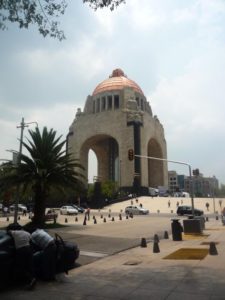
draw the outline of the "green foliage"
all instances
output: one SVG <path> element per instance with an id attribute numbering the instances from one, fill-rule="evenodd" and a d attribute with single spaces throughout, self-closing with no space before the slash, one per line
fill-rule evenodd
<path id="1" fill-rule="evenodd" d="M 26 142 L 23 142 L 23 145 L 29 153 L 29 157 L 21 153 L 20 159 L 21 163 L 17 166 L 15 166 L 8 164 L 5 174 L 0 181 L 0 188 L 6 190 L 15 186 L 19 186 L 19 191 L 24 194 L 27 191 L 32 192 L 34 201 L 34 223 L 39 224 L 44 224 L 45 205 L 52 188 L 61 191 L 66 188 L 70 188 L 75 191 L 83 187 L 81 180 L 83 176 L 75 170 L 84 169 L 77 160 L 72 159 L 70 154 L 67 154 L 64 148 L 66 141 L 60 141 L 61 137 L 62 136 L 56 137 L 56 132 L 52 129 L 48 131 L 45 126 L 42 132 L 42 134 L 37 127 L 34 131 L 29 130 L 29 132 L 31 139 Z"/>
<path id="2" fill-rule="evenodd" d="M 224 197 L 225 197 L 225 184 L 221 184 L 220 188 L 217 190 L 215 194 L 217 195 L 215 196 Z"/>
<path id="3" fill-rule="evenodd" d="M 105 198 L 114 198 L 115 195 L 117 191 L 118 187 L 117 188 L 117 183 L 112 181 L 107 181 L 103 183 L 102 184 L 102 193 Z"/>
<path id="4" fill-rule="evenodd" d="M 60 41 L 66 38 L 65 37 L 64 33 L 59 27 L 60 23 L 57 21 L 60 16 L 64 14 L 67 4 L 66 0 L 0 0 L 0 29 L 3 30 L 7 29 L 7 23 L 17 23 L 20 28 L 24 28 L 28 29 L 30 25 L 36 25 L 40 34 L 44 37 L 48 36 L 56 38 Z M 122 3 L 125 3 L 125 0 L 83 0 L 84 3 L 89 3 L 90 7 L 96 10 L 99 8 L 108 7 L 113 10 Z"/>
<path id="5" fill-rule="evenodd" d="M 19 28 L 24 28 L 28 29 L 31 24 L 36 24 L 38 28 L 40 34 L 45 37 L 48 36 L 55 38 L 61 41 L 65 38 L 63 31 L 59 29 L 59 22 L 55 20 L 61 15 L 64 14 L 67 5 L 65 0 L 0 0 L 0 29 L 4 30 L 7 29 L 6 23 L 9 22 L 18 24 Z"/>
<path id="6" fill-rule="evenodd" d="M 125 3 L 125 0 L 83 0 L 84 3 L 89 3 L 89 6 L 96 10 L 99 8 L 109 7 L 112 12 L 117 6 L 118 6 L 122 3 Z"/>

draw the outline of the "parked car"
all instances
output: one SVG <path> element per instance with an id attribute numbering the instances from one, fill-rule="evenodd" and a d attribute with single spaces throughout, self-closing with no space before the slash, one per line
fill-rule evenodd
<path id="1" fill-rule="evenodd" d="M 192 215 L 192 207 L 190 206 L 178 206 L 177 211 L 177 215 Z M 195 208 L 194 211 L 194 215 L 199 216 L 203 215 L 204 212 L 201 210 Z"/>
<path id="2" fill-rule="evenodd" d="M 144 207 L 138 206 L 129 206 L 125 208 L 125 213 L 128 214 L 138 214 L 140 215 L 149 214 L 149 210 L 142 208 Z"/>
<path id="3" fill-rule="evenodd" d="M 60 209 L 60 214 L 63 215 L 76 215 L 78 214 L 78 210 L 76 209 L 72 206 L 62 206 Z"/>
<path id="4" fill-rule="evenodd" d="M 76 209 L 77 209 L 79 213 L 84 213 L 85 212 L 85 208 L 75 205 L 71 205 Z"/>
<path id="5" fill-rule="evenodd" d="M 18 204 L 18 212 L 26 212 L 27 214 L 27 207 L 26 206 L 22 204 Z M 9 208 L 10 212 L 14 212 L 15 210 L 15 204 L 11 205 Z"/>
<path id="6" fill-rule="evenodd" d="M 45 219 L 46 221 L 55 220 L 57 219 L 58 215 L 53 209 L 48 209 L 45 214 Z"/>

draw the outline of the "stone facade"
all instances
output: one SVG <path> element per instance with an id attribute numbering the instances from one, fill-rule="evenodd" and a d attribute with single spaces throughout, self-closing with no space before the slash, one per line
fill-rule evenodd
<path id="1" fill-rule="evenodd" d="M 68 149 L 81 163 L 85 168 L 84 176 L 88 179 L 88 153 L 91 148 L 96 154 L 98 165 L 98 176 L 101 182 L 108 180 L 117 181 L 120 188 L 125 189 L 131 189 L 133 185 L 134 177 L 138 177 L 142 189 L 147 189 L 149 186 L 154 187 L 161 185 L 168 186 L 168 176 L 167 163 L 162 161 L 135 157 L 131 162 L 128 158 L 128 150 L 133 148 L 135 155 L 149 156 L 167 159 L 166 141 L 164 135 L 164 129 L 157 116 L 153 116 L 151 108 L 139 86 L 133 81 L 127 78 L 121 69 L 116 69 L 109 78 L 98 85 L 91 96 L 88 96 L 85 105 L 84 110 L 78 109 L 74 120 L 69 130 L 68 139 Z"/>

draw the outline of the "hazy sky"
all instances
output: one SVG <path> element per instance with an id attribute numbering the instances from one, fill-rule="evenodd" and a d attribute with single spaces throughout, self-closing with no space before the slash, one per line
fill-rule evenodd
<path id="1" fill-rule="evenodd" d="M 115 68 L 121 68 L 129 78 L 137 82 L 145 94 L 153 110 L 153 114 L 157 115 L 164 127 L 167 144 L 168 159 L 188 162 L 206 176 L 216 176 L 221 183 L 225 183 L 225 106 L 224 102 L 225 90 L 225 0 L 128 0 L 112 13 L 108 8 L 95 12 L 80 0 L 68 1 L 68 7 L 65 14 L 61 19 L 61 26 L 64 30 L 67 40 L 60 42 L 50 38 L 42 38 L 33 26 L 30 30 L 22 30 L 10 25 L 8 31 L 0 31 L 0 158 L 11 158 L 11 154 L 5 149 L 19 149 L 20 129 L 16 128 L 23 116 L 26 122 L 38 122 L 39 127 L 53 128 L 65 138 L 79 106 L 83 109 L 87 96 L 92 93 L 97 84 L 107 78 Z M 187 168 L 169 163 L 169 169 L 188 175 Z M 25 137 L 29 135 L 25 129 Z"/>

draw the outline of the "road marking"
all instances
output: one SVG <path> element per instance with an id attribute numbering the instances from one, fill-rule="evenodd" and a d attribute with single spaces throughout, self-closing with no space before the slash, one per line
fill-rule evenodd
<path id="1" fill-rule="evenodd" d="M 80 255 L 93 257 L 97 257 L 99 258 L 108 256 L 108 254 L 96 252 L 86 251 L 80 251 Z"/>

